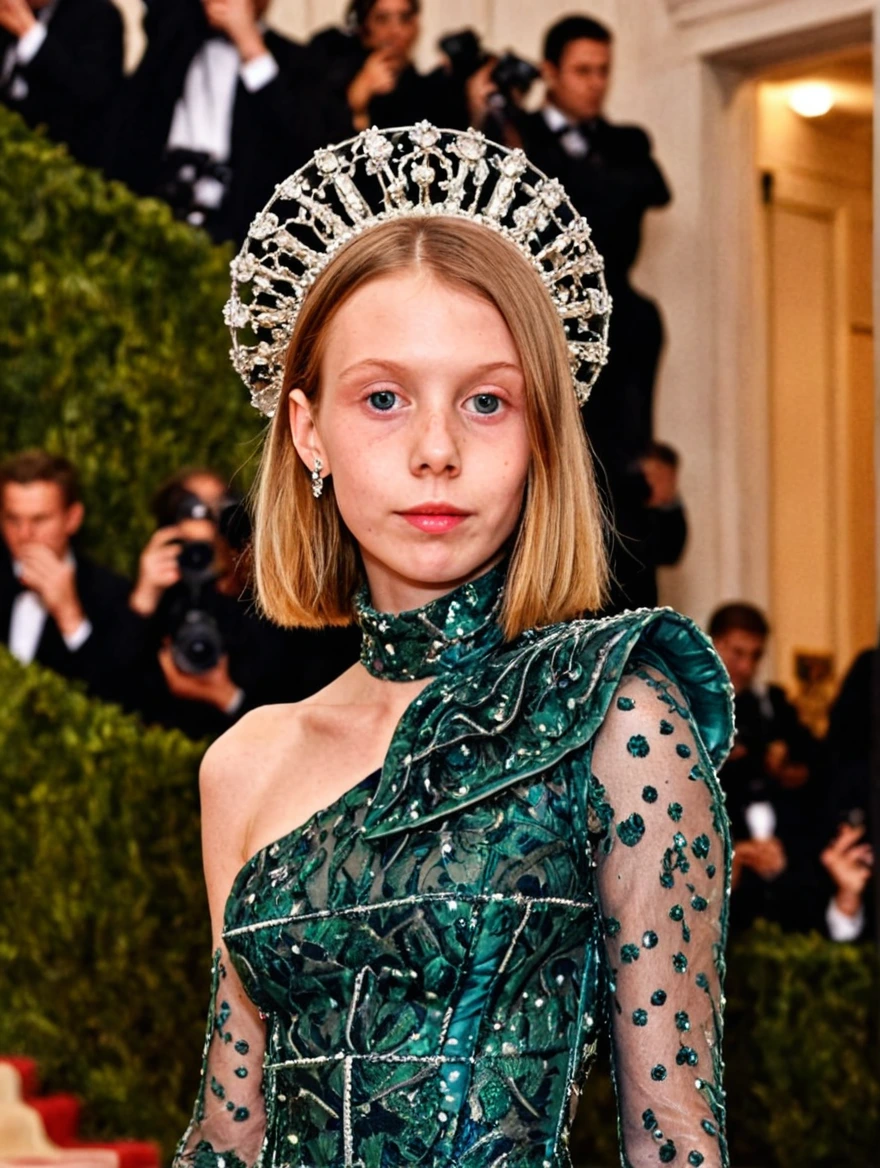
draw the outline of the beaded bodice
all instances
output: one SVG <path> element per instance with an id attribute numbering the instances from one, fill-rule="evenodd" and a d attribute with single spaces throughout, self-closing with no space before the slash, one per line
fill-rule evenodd
<path id="1" fill-rule="evenodd" d="M 389 1168 L 396 1165 L 521 1166 L 568 1165 L 567 1134 L 600 1032 L 611 1029 L 620 1109 L 622 1155 L 626 1164 L 726 1165 L 720 1052 L 722 953 L 730 856 L 725 817 L 713 770 L 728 748 L 731 727 L 728 685 L 718 662 L 690 622 L 670 612 L 638 612 L 603 622 L 575 622 L 476 650 L 467 633 L 481 628 L 499 593 L 501 578 L 480 581 L 451 625 L 434 609 L 427 624 L 447 633 L 394 655 L 397 617 L 382 622 L 384 665 L 418 673 L 418 658 L 450 652 L 457 665 L 438 674 L 401 719 L 383 770 L 259 853 L 242 868 L 231 891 L 217 954 L 200 1097 L 176 1164 L 231 1168 L 244 1164 Z"/>

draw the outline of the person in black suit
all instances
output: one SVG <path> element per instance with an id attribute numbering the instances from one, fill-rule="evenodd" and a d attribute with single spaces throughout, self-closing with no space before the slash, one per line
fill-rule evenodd
<path id="1" fill-rule="evenodd" d="M 735 930 L 747 927 L 757 916 L 775 920 L 788 930 L 807 931 L 816 928 L 835 940 L 854 940 L 864 928 L 864 917 L 850 895 L 854 867 L 863 858 L 849 829 L 826 846 L 829 834 L 824 808 L 826 787 L 826 760 L 823 746 L 805 726 L 781 686 L 761 684 L 756 677 L 771 632 L 765 615 L 751 604 L 735 603 L 721 606 L 710 619 L 709 634 L 728 671 L 735 691 L 736 742 L 719 775 L 726 799 L 735 848 L 730 926 Z"/>
<path id="2" fill-rule="evenodd" d="M 111 171 L 140 194 L 165 197 L 180 218 L 207 229 L 215 240 L 241 240 L 278 183 L 305 162 L 318 147 L 345 135 L 348 119 L 343 98 L 336 102 L 327 94 L 306 50 L 261 23 L 269 0 L 149 0 L 144 25 L 148 43 L 142 62 L 128 83 L 116 127 Z"/>
<path id="3" fill-rule="evenodd" d="M 65 458 L 29 450 L 7 459 L 0 467 L 0 533 L 4 542 L 0 559 L 0 639 L 24 665 L 36 661 L 65 676 L 85 681 L 93 693 L 109 699 L 116 697 L 118 682 L 132 663 L 126 656 L 131 622 L 128 608 L 129 582 L 95 563 L 72 545 L 85 515 L 75 468 Z"/>
<path id="4" fill-rule="evenodd" d="M 613 578 L 620 582 L 606 608 L 609 613 L 651 602 L 652 552 L 646 541 L 644 501 L 648 492 L 637 462 L 653 439 L 653 393 L 663 338 L 662 319 L 655 303 L 631 287 L 630 272 L 639 251 L 643 218 L 649 208 L 667 205 L 671 197 L 666 181 L 652 156 L 649 136 L 638 126 L 613 124 L 602 114 L 611 76 L 612 35 L 605 26 L 587 16 L 570 16 L 556 23 L 545 36 L 542 65 L 547 96 L 542 109 L 528 114 L 511 107 L 510 145 L 521 144 L 536 167 L 562 182 L 577 210 L 588 219 L 597 249 L 604 258 L 606 281 L 614 302 L 609 335 L 610 356 L 582 413 L 596 462 L 599 485 L 619 536 L 610 549 Z"/>
<path id="5" fill-rule="evenodd" d="M 383 128 L 411 125 L 425 119 L 439 126 L 465 129 L 471 120 L 469 97 L 481 79 L 462 85 L 443 67 L 426 74 L 419 73 L 413 62 L 413 54 L 420 31 L 421 0 L 350 0 L 345 29 L 330 28 L 316 34 L 309 48 L 323 64 L 322 71 L 330 91 L 345 100 L 349 109 L 348 135 L 374 125 Z"/>
<path id="6" fill-rule="evenodd" d="M 111 0 L 0 0 L 0 102 L 21 114 L 30 126 L 45 125 L 51 137 L 67 144 L 73 156 L 88 165 L 102 165 L 106 160 L 106 136 L 112 103 L 123 81 L 123 27 L 121 16 Z"/>

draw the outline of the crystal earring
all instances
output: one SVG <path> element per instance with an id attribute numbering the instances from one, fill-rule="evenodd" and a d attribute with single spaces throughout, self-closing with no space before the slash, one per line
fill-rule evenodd
<path id="1" fill-rule="evenodd" d="M 311 473 L 312 487 L 312 492 L 315 499 L 319 499 L 322 495 L 324 487 L 324 482 L 320 473 L 323 468 L 323 463 L 316 455 L 314 464 L 314 468 Z"/>

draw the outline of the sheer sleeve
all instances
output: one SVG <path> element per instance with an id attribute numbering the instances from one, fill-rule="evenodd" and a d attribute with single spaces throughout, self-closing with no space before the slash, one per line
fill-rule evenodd
<path id="1" fill-rule="evenodd" d="M 641 666 L 624 675 L 594 746 L 590 825 L 597 835 L 596 880 L 606 936 L 613 1071 L 617 1095 L 621 1161 L 625 1168 L 645 1168 L 665 1163 L 724 1168 L 729 1164 L 725 1137 L 721 1047 L 724 967 L 730 851 L 726 814 L 712 765 L 681 693 L 660 670 Z"/>
<path id="2" fill-rule="evenodd" d="M 211 996 L 204 1047 L 200 1086 L 192 1120 L 177 1149 L 172 1168 L 252 1168 L 258 1161 L 266 1129 L 266 1117 L 262 1081 L 262 1066 L 266 1043 L 265 1022 L 247 995 L 222 943 L 214 953 Z"/>

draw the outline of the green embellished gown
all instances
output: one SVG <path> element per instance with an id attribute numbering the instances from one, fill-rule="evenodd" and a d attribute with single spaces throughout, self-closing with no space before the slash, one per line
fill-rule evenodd
<path id="1" fill-rule="evenodd" d="M 178 1149 L 174 1168 L 281 1168 L 452 1166 L 456 1168 L 561 1168 L 569 1164 L 568 1133 L 601 1032 L 610 1030 L 622 1163 L 636 1168 L 664 1164 L 727 1166 L 720 1043 L 730 847 L 724 804 L 715 776 L 732 737 L 732 689 L 707 639 L 689 620 L 669 610 L 643 610 L 600 621 L 568 621 L 504 642 L 497 624 L 505 572 L 498 568 L 422 609 L 391 617 L 359 602 L 366 668 L 389 681 L 433 677 L 396 728 L 383 769 L 249 859 L 236 878 L 225 909 L 223 944 L 216 954 L 201 1083 L 193 1120 Z"/>

